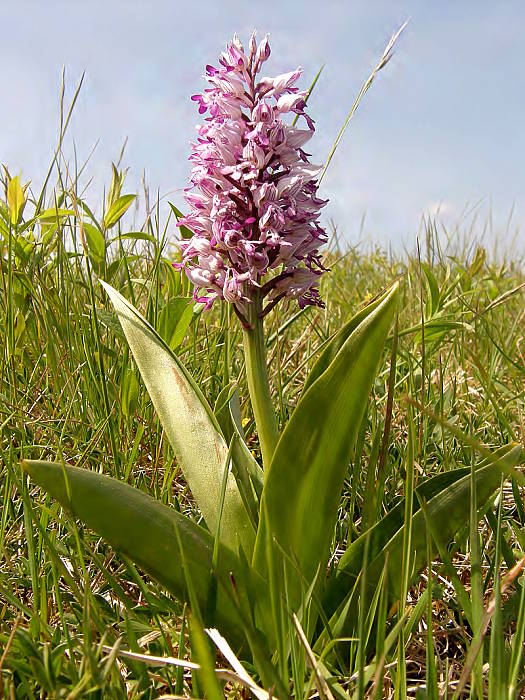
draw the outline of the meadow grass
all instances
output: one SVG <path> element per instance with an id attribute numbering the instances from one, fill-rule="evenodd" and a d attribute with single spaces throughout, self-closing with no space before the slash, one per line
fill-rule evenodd
<path id="1" fill-rule="evenodd" d="M 39 194 L 15 188 L 5 173 L 0 213 L 2 346 L 0 400 L 0 697 L 63 697 L 144 698 L 246 693 L 227 661 L 195 633 L 189 643 L 186 608 L 33 485 L 20 469 L 20 458 L 61 460 L 122 479 L 200 521 L 200 515 L 185 484 L 130 354 L 118 322 L 97 279 L 108 281 L 135 304 L 179 356 L 214 406 L 220 391 L 233 379 L 238 380 L 249 445 L 258 457 L 258 444 L 248 408 L 240 325 L 224 305 L 207 313 L 185 313 L 188 283 L 173 269 L 175 214 L 150 205 L 146 222 L 137 226 L 113 206 L 123 196 L 124 176 L 115 168 L 99 217 L 72 175 L 56 159 L 57 186 Z M 333 234 L 321 290 L 327 309 L 280 306 L 267 318 L 267 348 L 273 399 L 282 426 L 293 411 L 309 369 L 326 340 L 357 310 L 399 278 L 401 289 L 399 321 L 387 344 L 345 484 L 329 565 L 334 566 L 346 545 L 385 515 L 423 480 L 457 467 L 468 467 L 509 442 L 524 445 L 525 375 L 525 277 L 522 260 L 508 256 L 493 260 L 473 237 L 448 236 L 429 221 L 412 255 L 351 247 Z M 512 478 L 483 512 L 478 526 L 476 496 L 464 504 L 471 521 L 449 548 L 443 546 L 414 586 L 407 589 L 408 572 L 399 572 L 403 605 L 392 610 L 380 585 L 371 610 L 359 610 L 358 636 L 333 657 L 330 641 L 323 649 L 307 649 L 298 619 L 287 622 L 296 627 L 289 668 L 290 692 L 296 697 L 517 697 L 523 682 L 524 589 L 520 581 L 525 552 L 525 510 L 522 487 Z M 209 660 L 209 675 L 176 665 L 175 658 L 190 659 L 195 649 L 202 667 Z M 257 664 L 245 666 L 251 677 L 261 683 Z M 429 537 L 440 538 L 427 520 Z"/>

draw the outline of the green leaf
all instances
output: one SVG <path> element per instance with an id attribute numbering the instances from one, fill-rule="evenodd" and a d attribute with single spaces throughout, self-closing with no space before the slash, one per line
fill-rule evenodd
<path id="1" fill-rule="evenodd" d="M 132 231 L 113 237 L 110 242 L 114 242 L 120 239 L 124 240 L 128 239 L 133 240 L 142 240 L 147 241 L 153 243 L 157 243 L 157 239 L 151 234 L 141 231 Z"/>
<path id="2" fill-rule="evenodd" d="M 102 232 L 95 226 L 84 221 L 83 227 L 87 245 L 90 256 L 93 262 L 99 264 L 104 261 L 106 248 L 104 236 Z"/>
<path id="3" fill-rule="evenodd" d="M 9 180 L 7 188 L 7 198 L 10 214 L 10 221 L 13 226 L 17 225 L 21 218 L 25 204 L 25 197 L 24 190 L 21 185 L 19 176 L 15 176 Z"/>
<path id="4" fill-rule="evenodd" d="M 63 506 L 163 585 L 180 600 L 188 601 L 188 588 L 181 560 L 181 544 L 185 566 L 201 609 L 205 607 L 213 555 L 214 539 L 210 533 L 176 510 L 165 505 L 139 490 L 111 477 L 73 466 L 41 461 L 23 460 L 22 466 L 32 479 Z M 239 559 L 227 548 L 220 545 L 217 567 L 214 572 L 218 582 L 216 620 L 226 634 L 238 644 L 243 641 L 242 623 L 232 598 L 231 573 L 235 575 L 237 596 L 243 596 Z"/>
<path id="5" fill-rule="evenodd" d="M 442 335 L 447 332 L 454 330 L 464 330 L 469 332 L 473 332 L 473 328 L 470 324 L 447 317 L 441 317 L 437 316 L 430 320 L 424 324 L 424 331 L 426 340 L 435 338 Z M 421 323 L 399 331 L 399 337 L 408 335 L 415 334 L 414 343 L 415 344 L 421 341 Z"/>
<path id="6" fill-rule="evenodd" d="M 219 513 L 220 491 L 228 449 L 220 428 L 206 400 L 188 372 L 151 326 L 127 300 L 109 285 L 100 281 L 112 302 L 133 355 L 154 406 L 193 495 L 210 530 L 215 533 Z M 229 474 L 221 522 L 220 541 L 236 551 L 240 543 L 249 557 L 253 549 L 254 531 L 240 495 L 234 476 Z"/>
<path id="7" fill-rule="evenodd" d="M 185 225 L 180 225 L 179 228 L 181 235 L 182 239 L 187 239 L 192 238 L 193 234 Z M 169 201 L 169 205 L 177 221 L 183 218 L 182 212 L 173 204 Z"/>
<path id="8" fill-rule="evenodd" d="M 259 514 L 259 498 L 262 492 L 263 478 L 262 470 L 247 446 L 244 439 L 240 410 L 239 395 L 237 385 L 233 383 L 223 388 L 218 397 L 214 408 L 214 412 L 226 440 L 232 443 L 233 472 L 246 509 L 255 528 L 258 524 Z"/>
<path id="9" fill-rule="evenodd" d="M 336 333 L 324 344 L 324 348 L 309 374 L 303 387 L 302 393 L 304 394 L 314 381 L 319 378 L 335 358 L 337 354 L 345 342 L 354 330 L 383 302 L 390 292 L 390 289 L 358 312 Z"/>
<path id="10" fill-rule="evenodd" d="M 208 638 L 207 638 L 201 625 L 195 616 L 191 616 L 190 621 L 190 640 L 192 652 L 192 656 L 199 665 L 199 669 L 196 673 L 197 678 L 207 700 L 224 700 L 224 695 L 215 672 L 214 660 Z"/>
<path id="11" fill-rule="evenodd" d="M 192 298 L 186 297 L 173 297 L 167 301 L 160 314 L 159 321 L 159 332 L 162 337 L 171 350 L 175 351 L 180 346 L 191 323 L 193 316 L 193 302 Z"/>
<path id="12" fill-rule="evenodd" d="M 497 528 L 495 533 L 494 576 L 494 591 L 493 595 L 494 607 L 491 622 L 489 653 L 488 696 L 488 700 L 498 700 L 505 698 L 507 690 L 506 678 L 508 670 L 508 656 L 506 659 L 505 640 L 502 622 L 501 558 L 502 552 L 502 535 L 501 531 L 503 499 L 503 484 L 502 484 L 499 498 Z"/>
<path id="13" fill-rule="evenodd" d="M 468 269 L 468 278 L 472 279 L 482 268 L 485 262 L 486 258 L 486 249 L 483 247 L 478 245 L 476 248 L 475 254 L 471 264 Z"/>
<path id="14" fill-rule="evenodd" d="M 74 210 L 54 207 L 45 210 L 40 213 L 36 218 L 41 222 L 45 224 L 55 224 L 59 222 L 63 219 L 74 215 Z"/>
<path id="15" fill-rule="evenodd" d="M 366 537 L 370 537 L 370 563 L 368 571 L 371 593 L 382 572 L 388 553 L 388 584 L 391 597 L 399 596 L 399 578 L 403 551 L 403 522 L 404 500 L 382 520 L 352 543 L 340 560 L 336 573 L 327 586 L 324 597 L 324 604 L 327 614 L 331 615 L 337 607 L 344 605 L 346 596 L 352 589 L 360 573 Z M 415 497 L 427 501 L 426 511 L 435 532 L 440 534 L 442 543 L 445 547 L 469 521 L 470 515 L 468 505 L 470 498 L 471 479 L 470 468 L 465 468 L 445 473 L 427 481 L 416 489 Z M 493 460 L 483 460 L 475 468 L 476 495 L 479 509 L 483 508 L 499 486 L 502 472 L 507 474 L 522 458 L 522 451 L 520 446 L 505 446 L 495 452 Z M 412 564 L 411 581 L 425 567 L 427 554 L 425 515 L 419 506 L 419 500 L 413 500 L 411 552 Z M 353 613 L 349 607 L 349 618 Z M 447 481 L 452 482 L 443 488 Z M 432 542 L 433 553 L 436 548 Z"/>
<path id="16" fill-rule="evenodd" d="M 126 171 L 119 172 L 117 168 L 113 162 L 112 164 L 112 179 L 107 199 L 108 206 L 115 202 L 120 195 L 124 181 L 126 173 Z"/>
<path id="17" fill-rule="evenodd" d="M 132 415 L 137 408 L 139 391 L 139 384 L 136 374 L 129 366 L 122 374 L 120 382 L 120 398 L 123 416 L 124 415 L 128 417 Z"/>
<path id="18" fill-rule="evenodd" d="M 114 226 L 126 212 L 132 203 L 136 199 L 136 195 L 132 194 L 119 196 L 110 206 L 104 218 L 104 229 L 108 229 Z"/>
<path id="19" fill-rule="evenodd" d="M 424 262 L 420 263 L 421 268 L 425 275 L 429 293 L 429 297 L 427 305 L 427 319 L 428 319 L 436 314 L 439 308 L 440 296 L 439 288 L 437 280 L 430 266 Z"/>
<path id="20" fill-rule="evenodd" d="M 123 339 L 125 339 L 125 336 L 118 318 L 115 314 L 102 308 L 97 309 L 97 314 L 98 320 L 102 322 L 109 329 L 118 336 Z"/>
<path id="21" fill-rule="evenodd" d="M 382 301 L 350 334 L 329 366 L 311 385 L 299 402 L 277 445 L 263 488 L 260 525 L 258 529 L 254 557 L 254 567 L 266 576 L 265 547 L 268 531 L 285 553 L 293 558 L 306 582 L 311 582 L 318 568 L 323 569 L 328 557 L 329 546 L 333 533 L 344 479 L 378 365 L 381 358 L 384 342 L 396 309 L 398 289 L 397 283 Z M 289 592 L 293 608 L 298 602 L 299 590 L 297 578 L 291 575 Z"/>
<path id="22" fill-rule="evenodd" d="M 8 224 L 10 220 L 10 213 L 8 207 L 5 202 L 4 202 L 0 200 L 0 221 L 3 225 L 3 223 Z M 2 227 L 2 230 L 4 230 L 4 227 Z"/>

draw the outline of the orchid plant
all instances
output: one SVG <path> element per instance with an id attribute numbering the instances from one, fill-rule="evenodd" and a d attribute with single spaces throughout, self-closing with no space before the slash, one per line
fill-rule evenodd
<path id="1" fill-rule="evenodd" d="M 318 288 L 319 278 L 324 269 L 319 248 L 328 238 L 319 223 L 319 212 L 326 202 L 317 196 L 317 180 L 322 168 L 311 164 L 303 148 L 314 133 L 314 123 L 305 111 L 306 93 L 296 87 L 301 68 L 272 78 L 258 76 L 271 51 L 267 35 L 258 46 L 253 33 L 247 54 L 237 36 L 219 58 L 219 68 L 206 66 L 206 79 L 211 87 L 191 98 L 199 104 L 199 113 L 211 115 L 197 130 L 199 138 L 193 145 L 191 183 L 185 198 L 192 210 L 179 223 L 193 232 L 192 237 L 182 242 L 182 266 L 195 287 L 194 298 L 209 308 L 217 299 L 229 302 L 241 321 L 244 331 L 248 384 L 265 466 L 269 467 L 278 437 L 264 358 L 263 317 L 284 297 L 296 299 L 301 308 L 307 305 L 322 305 Z M 307 128 L 299 128 L 284 122 L 289 113 L 303 118 Z"/>
<path id="2" fill-rule="evenodd" d="M 397 284 L 371 302 L 326 341 L 310 371 L 296 407 L 286 425 L 277 425 L 265 353 L 264 319 L 281 300 L 293 300 L 301 307 L 323 304 L 319 289 L 320 276 L 326 271 L 320 250 L 328 238 L 318 219 L 325 201 L 317 195 L 321 168 L 310 163 L 304 147 L 314 133 L 314 123 L 306 112 L 306 93 L 297 89 L 300 69 L 272 78 L 259 76 L 271 52 L 267 36 L 258 45 L 253 34 L 246 52 L 236 36 L 219 58 L 219 67 L 206 66 L 207 90 L 192 98 L 205 118 L 191 151 L 191 183 L 185 195 L 190 211 L 178 221 L 182 235 L 178 267 L 193 283 L 193 300 L 207 309 L 217 303 L 230 305 L 243 327 L 246 378 L 262 456 L 261 466 L 246 444 L 236 384 L 224 387 L 213 410 L 185 367 L 156 331 L 118 291 L 103 282 L 155 408 L 205 523 L 201 524 L 119 480 L 62 463 L 25 460 L 22 465 L 36 483 L 189 606 L 203 625 L 216 626 L 242 658 L 252 658 L 264 683 L 284 698 L 288 693 L 286 669 L 291 652 L 292 618 L 316 653 L 331 639 L 356 635 L 358 609 L 375 609 L 380 586 L 392 602 L 406 594 L 407 586 L 425 565 L 435 542 L 427 542 L 427 517 L 446 544 L 470 518 L 465 506 L 474 483 L 480 509 L 498 488 L 502 472 L 513 468 L 519 453 L 509 447 L 495 460 L 486 460 L 473 469 L 455 469 L 412 488 L 413 444 L 409 430 L 406 499 L 347 547 L 337 566 L 327 567 L 344 481 L 398 302 Z"/>

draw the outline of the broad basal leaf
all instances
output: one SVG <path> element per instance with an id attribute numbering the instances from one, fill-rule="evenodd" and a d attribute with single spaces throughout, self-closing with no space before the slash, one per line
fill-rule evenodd
<path id="1" fill-rule="evenodd" d="M 350 545 L 340 561 L 335 575 L 326 588 L 324 599 L 325 612 L 330 615 L 338 608 L 342 608 L 361 571 L 366 537 L 370 537 L 369 548 L 369 564 L 367 570 L 367 581 L 371 595 L 376 586 L 388 555 L 388 583 L 390 592 L 393 597 L 399 596 L 399 573 L 401 569 L 404 525 L 403 520 L 404 502 L 402 502 L 368 532 L 362 535 Z M 444 546 L 448 545 L 459 531 L 468 524 L 470 515 L 469 509 L 471 478 L 469 468 L 450 471 L 437 476 L 420 485 L 416 490 L 419 496 L 427 501 L 427 511 L 436 532 L 440 534 Z M 495 452 L 493 461 L 483 460 L 477 465 L 475 473 L 478 508 L 483 509 L 499 487 L 502 473 L 507 473 L 522 460 L 522 449 L 518 446 L 505 446 Z M 411 553 L 412 563 L 412 582 L 426 564 L 426 532 L 425 517 L 415 493 L 412 523 Z M 355 606 L 348 606 L 349 620 L 355 613 Z M 431 548 L 436 551 L 433 542 Z"/>
<path id="2" fill-rule="evenodd" d="M 219 427 L 203 395 L 187 371 L 150 325 L 129 302 L 108 284 L 101 282 L 110 297 L 135 360 L 157 413 L 195 499 L 211 532 L 215 532 L 219 513 L 221 486 L 228 449 Z M 220 541 L 235 551 L 240 543 L 248 556 L 252 553 L 255 533 L 242 501 L 234 476 L 230 473 L 227 483 L 221 522 Z"/>
<path id="3" fill-rule="evenodd" d="M 397 283 L 388 294 L 354 330 L 345 341 L 327 369 L 313 382 L 299 402 L 278 443 L 263 489 L 260 520 L 254 555 L 254 566 L 266 576 L 265 550 L 269 533 L 283 551 L 294 559 L 306 582 L 312 581 L 319 567 L 323 568 L 327 560 L 329 545 L 333 533 L 343 482 L 388 331 L 396 309 L 398 290 Z M 292 606 L 297 606 L 300 592 L 297 578 L 289 588 Z"/>
<path id="4" fill-rule="evenodd" d="M 199 605 L 204 611 L 209 590 L 214 540 L 210 533 L 174 509 L 164 505 L 141 491 L 113 478 L 84 469 L 55 463 L 25 460 L 21 465 L 33 480 L 66 508 L 173 593 L 178 599 L 188 601 L 188 587 L 181 560 L 182 556 Z M 226 547 L 220 546 L 216 572 L 217 581 L 216 623 L 235 644 L 242 644 L 244 637 L 243 628 L 244 624 L 233 601 L 234 595 L 238 599 L 245 595 L 242 583 L 244 578 L 238 558 Z M 235 579 L 235 593 L 231 585 Z"/>

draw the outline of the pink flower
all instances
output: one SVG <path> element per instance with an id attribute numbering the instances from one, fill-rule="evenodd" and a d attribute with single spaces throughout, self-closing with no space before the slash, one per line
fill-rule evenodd
<path id="1" fill-rule="evenodd" d="M 310 304 L 323 306 L 318 289 L 319 278 L 323 271 L 320 249 L 326 241 L 326 233 L 319 223 L 320 210 L 327 202 L 317 197 L 317 179 L 322 168 L 311 164 L 302 148 L 314 133 L 313 121 L 305 113 L 305 94 L 296 87 L 301 69 L 270 78 L 257 78 L 262 65 L 271 54 L 267 35 L 258 45 L 254 31 L 247 54 L 236 35 L 219 58 L 219 67 L 207 66 L 205 78 L 210 86 L 191 99 L 198 103 L 199 114 L 209 114 L 197 129 L 197 140 L 192 144 L 191 163 L 191 184 L 184 195 L 191 211 L 178 223 L 192 230 L 194 237 L 180 241 L 182 260 L 177 266 L 184 268 L 195 288 L 194 299 L 209 308 L 216 298 L 232 303 L 242 316 L 257 290 L 268 297 L 267 310 L 284 297 L 296 299 L 301 307 Z M 297 128 L 283 120 L 290 113 L 303 117 L 307 128 Z"/>

